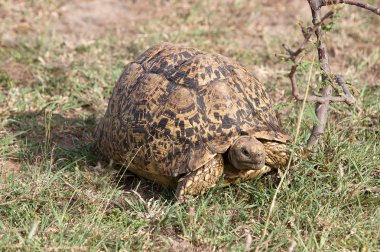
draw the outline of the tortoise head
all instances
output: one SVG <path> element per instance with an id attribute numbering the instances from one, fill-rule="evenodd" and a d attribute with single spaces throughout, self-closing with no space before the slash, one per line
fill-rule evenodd
<path id="1" fill-rule="evenodd" d="M 234 142 L 230 148 L 228 152 L 228 157 L 229 161 L 236 169 L 243 170 L 258 170 L 264 167 L 265 163 L 266 155 L 264 145 L 259 141 L 255 138 L 250 136 L 239 136 Z"/>
<path id="2" fill-rule="evenodd" d="M 244 135 L 238 137 L 234 142 L 230 148 L 228 152 L 228 157 L 229 161 L 236 169 L 243 170 L 257 170 L 262 168 L 266 165 L 272 168 L 276 169 L 280 169 L 286 166 L 290 156 L 290 151 L 288 146 L 285 142 L 281 142 L 273 140 L 263 139 L 258 140 L 252 136 Z"/>

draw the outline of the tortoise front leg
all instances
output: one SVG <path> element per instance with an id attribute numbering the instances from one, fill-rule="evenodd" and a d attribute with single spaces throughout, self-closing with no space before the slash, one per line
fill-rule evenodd
<path id="1" fill-rule="evenodd" d="M 181 202 L 185 201 L 187 196 L 192 195 L 200 195 L 204 193 L 210 189 L 210 188 L 214 187 L 221 177 L 223 173 L 224 167 L 223 159 L 222 155 L 218 154 L 214 158 L 204 165 L 198 169 L 185 175 L 185 176 L 179 179 L 175 195 L 177 200 L 177 201 Z"/>
<path id="2" fill-rule="evenodd" d="M 290 150 L 288 145 L 287 144 L 270 141 L 262 143 L 264 144 L 265 151 L 266 153 L 265 164 L 273 168 L 282 170 L 283 171 L 287 165 L 289 160 L 291 151 Z"/>
<path id="3" fill-rule="evenodd" d="M 235 168 L 231 165 L 226 165 L 224 171 L 224 178 L 221 184 L 222 187 L 231 185 L 246 181 L 258 177 L 271 171 L 272 170 L 269 166 L 265 166 L 262 168 L 258 170 L 239 170 Z"/>

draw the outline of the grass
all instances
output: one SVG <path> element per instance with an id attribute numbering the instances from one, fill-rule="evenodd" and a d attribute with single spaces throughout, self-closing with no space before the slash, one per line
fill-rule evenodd
<path id="1" fill-rule="evenodd" d="M 136 22 L 118 24 L 122 26 L 129 25 L 127 33 L 121 33 L 107 20 L 100 24 L 107 28 L 105 32 L 78 39 L 66 35 L 76 35 L 67 31 L 50 31 L 48 27 L 58 26 L 54 13 L 61 11 L 65 1 L 48 1 L 38 0 L 30 3 L 5 1 L 0 4 L 0 16 L 5 15 L 0 28 L 0 118 L 0 251 L 115 251 L 119 250 L 206 251 L 217 250 L 230 251 L 257 250 L 278 251 L 375 251 L 380 249 L 379 239 L 380 217 L 380 112 L 379 65 L 378 48 L 380 44 L 379 20 L 364 12 L 346 7 L 327 41 L 332 51 L 331 63 L 334 69 L 350 79 L 356 90 L 357 106 L 351 109 L 341 104 L 333 104 L 323 143 L 317 152 L 306 157 L 302 148 L 314 119 L 312 105 L 305 112 L 298 141 L 294 145 L 297 160 L 279 193 L 268 227 L 268 235 L 262 239 L 261 235 L 278 180 L 275 175 L 224 188 L 216 188 L 186 205 L 178 205 L 173 200 L 173 192 L 129 174 L 121 175 L 122 169 L 110 166 L 100 158 L 92 137 L 96 119 L 103 114 L 113 86 L 125 64 L 140 54 L 143 50 L 160 41 L 187 43 L 208 51 L 219 52 L 241 61 L 267 85 L 267 89 L 278 104 L 280 116 L 287 131 L 294 134 L 300 104 L 291 101 L 286 65 L 279 63 L 273 54 L 280 51 L 281 43 L 295 44 L 302 39 L 296 29 L 295 20 L 279 9 L 280 3 L 272 3 L 266 6 L 256 1 L 239 1 L 229 4 L 199 1 L 189 4 L 175 2 L 161 6 L 142 2 L 138 4 L 128 3 L 129 8 L 155 14 L 151 19 L 144 18 L 129 13 Z M 276 10 L 278 22 L 274 22 L 268 15 Z M 299 3 L 289 7 L 297 9 L 303 4 Z M 290 36 L 282 37 L 284 31 Z"/>

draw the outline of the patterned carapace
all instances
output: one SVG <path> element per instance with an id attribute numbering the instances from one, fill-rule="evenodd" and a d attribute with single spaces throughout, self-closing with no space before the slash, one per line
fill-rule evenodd
<path id="1" fill-rule="evenodd" d="M 282 132 L 268 96 L 263 85 L 238 62 L 217 54 L 206 53 L 192 47 L 163 43 L 149 49 L 134 61 L 128 64 L 114 88 L 105 115 L 97 125 L 96 134 L 98 145 L 103 154 L 115 162 L 126 166 L 133 165 L 150 173 L 175 176 L 193 171 L 205 164 L 217 154 L 226 152 L 236 138 L 244 133 L 269 141 L 286 142 L 289 136 Z"/>

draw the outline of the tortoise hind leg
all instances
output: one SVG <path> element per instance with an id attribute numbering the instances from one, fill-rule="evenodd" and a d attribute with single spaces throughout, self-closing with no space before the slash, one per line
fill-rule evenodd
<path id="1" fill-rule="evenodd" d="M 223 159 L 222 155 L 218 154 L 212 159 L 207 163 L 198 169 L 194 171 L 187 174 L 178 181 L 177 189 L 175 194 L 177 201 L 182 202 L 186 200 L 186 196 L 193 195 L 199 195 L 204 193 L 211 188 L 214 187 L 223 174 L 224 166 Z"/>

